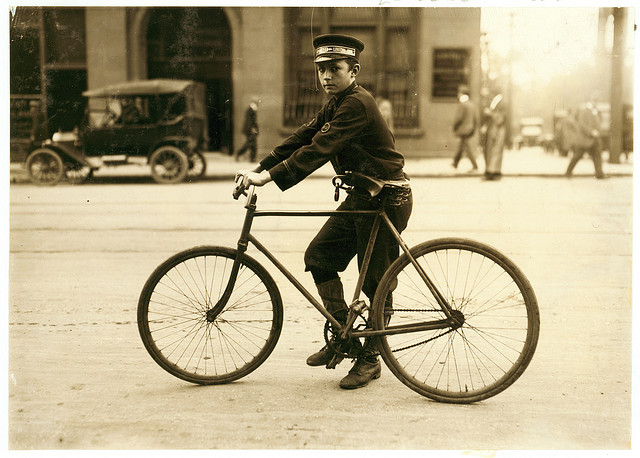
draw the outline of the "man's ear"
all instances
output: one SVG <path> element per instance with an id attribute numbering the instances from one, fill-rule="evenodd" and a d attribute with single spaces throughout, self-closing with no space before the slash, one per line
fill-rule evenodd
<path id="1" fill-rule="evenodd" d="M 360 67 L 360 65 L 359 64 L 355 64 L 352 70 L 353 77 L 354 76 L 355 76 L 359 73 Z"/>

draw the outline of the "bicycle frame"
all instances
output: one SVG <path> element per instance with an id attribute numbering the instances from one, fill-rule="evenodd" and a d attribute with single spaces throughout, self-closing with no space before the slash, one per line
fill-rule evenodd
<path id="1" fill-rule="evenodd" d="M 446 299 L 439 291 L 423 269 L 412 255 L 410 249 L 403 240 L 386 213 L 382 204 L 378 210 L 338 210 L 316 211 L 283 210 L 279 211 L 267 210 L 257 210 L 257 196 L 254 191 L 254 186 L 250 186 L 247 193 L 247 200 L 245 206 L 247 210 L 237 245 L 237 253 L 226 289 L 217 304 L 208 312 L 212 318 L 217 316 L 223 309 L 232 293 L 242 259 L 248 248 L 249 243 L 253 244 L 296 288 L 336 329 L 341 329 L 341 337 L 370 337 L 448 328 L 453 327 L 458 327 L 459 323 Z M 372 229 L 360 270 L 352 302 L 349 307 L 350 311 L 346 325 L 339 323 L 325 308 L 270 251 L 251 234 L 251 228 L 255 217 L 285 217 L 334 216 L 336 215 L 368 215 L 374 218 Z M 436 300 L 445 315 L 446 319 L 432 321 L 424 323 L 389 327 L 384 330 L 374 330 L 370 329 L 358 330 L 351 329 L 356 317 L 351 311 L 355 304 L 359 302 L 360 295 L 379 229 L 383 223 L 390 231 Z"/>

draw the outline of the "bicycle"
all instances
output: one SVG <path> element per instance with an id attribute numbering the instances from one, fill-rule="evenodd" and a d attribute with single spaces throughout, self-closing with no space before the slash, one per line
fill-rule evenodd
<path id="1" fill-rule="evenodd" d="M 260 366 L 274 349 L 283 325 L 283 303 L 278 287 L 266 269 L 246 253 L 250 243 L 263 254 L 325 318 L 324 339 L 337 355 L 329 366 L 333 367 L 343 358 L 357 358 L 362 350 L 361 339 L 375 338 L 384 363 L 400 381 L 417 393 L 437 401 L 453 403 L 471 403 L 483 400 L 502 392 L 519 378 L 533 358 L 539 335 L 539 310 L 532 286 L 517 266 L 493 247 L 465 238 L 439 238 L 409 248 L 388 218 L 382 204 L 378 210 L 338 211 L 258 210 L 256 188 L 237 185 L 232 197 L 246 196 L 246 213 L 236 248 L 213 246 L 198 246 L 175 254 L 157 267 L 147 280 L 140 295 L 137 314 L 139 332 L 148 352 L 161 367 L 173 375 L 188 382 L 205 385 L 228 383 L 246 376 Z M 341 325 L 321 304 L 250 231 L 255 217 L 327 216 L 342 214 L 370 214 L 375 220 L 345 324 Z M 402 252 L 384 274 L 371 305 L 360 299 L 365 274 L 380 224 L 386 225 L 398 241 Z M 341 189 L 353 192 L 354 173 L 334 176 L 336 200 Z M 378 195 L 388 182 L 359 177 L 372 197 Z M 385 298 L 393 293 L 392 319 L 385 319 Z M 369 321 L 364 315 L 371 308 Z"/>

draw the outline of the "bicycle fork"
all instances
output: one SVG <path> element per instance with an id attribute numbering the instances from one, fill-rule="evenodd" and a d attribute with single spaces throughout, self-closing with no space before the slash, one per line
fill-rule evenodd
<path id="1" fill-rule="evenodd" d="M 337 330 L 341 325 L 286 268 L 271 252 L 254 237 L 250 233 L 254 217 L 257 216 L 293 216 L 298 215 L 307 216 L 311 215 L 320 216 L 328 216 L 333 212 L 316 212 L 256 211 L 256 206 L 257 196 L 252 193 L 252 187 L 245 206 L 247 210 L 237 245 L 237 252 L 226 287 L 222 295 L 218 301 L 212 308 L 207 311 L 207 321 L 213 322 L 222 311 L 227 304 L 232 294 L 238 275 L 242 260 L 248 248 L 249 242 L 253 244 L 298 290 Z"/>
<path id="2" fill-rule="evenodd" d="M 237 253 L 232 267 L 227 285 L 222 295 L 216 304 L 206 312 L 207 322 L 214 322 L 217 317 L 222 311 L 228 302 L 234 289 L 243 255 L 247 251 L 251 227 L 256 209 L 257 196 L 251 193 L 245 206 L 247 210 L 241 231 L 240 237 L 237 244 Z"/>

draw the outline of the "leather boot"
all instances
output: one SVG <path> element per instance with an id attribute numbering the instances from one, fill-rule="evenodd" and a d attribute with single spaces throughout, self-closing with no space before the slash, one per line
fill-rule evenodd
<path id="1" fill-rule="evenodd" d="M 363 356 L 357 359 L 354 365 L 347 375 L 340 382 L 340 387 L 344 389 L 354 389 L 366 386 L 371 380 L 378 379 L 381 375 L 381 364 L 378 357 L 379 353 L 373 339 L 369 338 L 365 342 L 363 349 Z M 385 326 L 389 324 L 393 310 L 390 301 L 387 301 L 384 314 Z"/>
<path id="2" fill-rule="evenodd" d="M 354 389 L 366 386 L 370 381 L 379 378 L 381 375 L 381 364 L 377 356 L 373 355 L 374 356 L 366 356 L 357 359 L 354 365 L 347 375 L 340 382 L 339 386 L 343 389 Z"/>
<path id="3" fill-rule="evenodd" d="M 327 311 L 333 315 L 340 323 L 345 323 L 347 314 L 347 306 L 344 298 L 343 287 L 339 277 L 316 285 L 320 296 Z M 310 366 L 327 366 L 336 354 L 326 345 L 322 349 L 308 357 L 305 363 Z"/>

